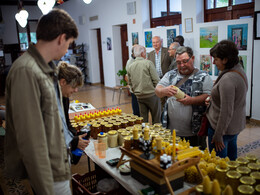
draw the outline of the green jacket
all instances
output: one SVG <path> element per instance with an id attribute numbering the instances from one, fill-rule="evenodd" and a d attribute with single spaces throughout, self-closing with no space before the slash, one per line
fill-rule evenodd
<path id="1" fill-rule="evenodd" d="M 141 57 L 137 57 L 135 60 L 131 65 L 128 70 L 129 84 L 137 98 L 141 99 L 142 98 L 146 98 L 155 95 L 155 88 L 158 82 L 159 82 L 159 78 L 154 65 L 150 60 L 147 60 Z"/>
<path id="2" fill-rule="evenodd" d="M 8 175 L 17 178 L 28 178 L 36 194 L 54 194 L 53 186 L 53 182 L 69 180 L 71 175 L 67 152 L 61 120 L 59 114 L 53 82 L 53 76 L 55 71 L 55 67 L 53 68 L 49 65 L 45 63 L 43 59 L 34 46 L 30 45 L 29 50 L 25 53 L 14 62 L 8 75 L 6 83 L 6 119 L 5 154 L 5 161 L 6 171 Z"/>

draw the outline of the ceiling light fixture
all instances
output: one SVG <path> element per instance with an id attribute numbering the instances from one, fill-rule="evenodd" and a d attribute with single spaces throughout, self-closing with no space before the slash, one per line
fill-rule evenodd
<path id="1" fill-rule="evenodd" d="M 37 4 L 40 9 L 44 15 L 48 13 L 54 6 L 56 1 L 54 0 L 38 0 Z"/>
<path id="2" fill-rule="evenodd" d="M 18 8 L 19 12 L 15 15 L 15 18 L 21 27 L 24 28 L 27 24 L 27 20 L 29 15 L 27 11 L 23 8 L 22 9 L 22 4 L 20 0 L 18 2 Z"/>
<path id="3" fill-rule="evenodd" d="M 91 0 L 82 0 L 85 2 L 83 3 L 89 4 L 93 1 Z"/>

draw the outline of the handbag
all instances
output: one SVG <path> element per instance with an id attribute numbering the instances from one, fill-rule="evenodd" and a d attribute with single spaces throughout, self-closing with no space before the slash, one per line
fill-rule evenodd
<path id="1" fill-rule="evenodd" d="M 199 130 L 197 134 L 199 136 L 207 136 L 208 134 L 208 132 L 209 122 L 205 113 L 204 113 L 201 120 L 201 125 Z"/>

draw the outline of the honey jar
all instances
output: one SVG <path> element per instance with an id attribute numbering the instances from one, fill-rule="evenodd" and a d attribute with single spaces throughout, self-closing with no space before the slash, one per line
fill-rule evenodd
<path id="1" fill-rule="evenodd" d="M 254 171 L 256 172 L 252 172 L 251 171 L 250 176 L 256 180 L 256 185 L 260 184 L 260 172 L 258 171 L 259 172 Z"/>
<path id="2" fill-rule="evenodd" d="M 113 129 L 116 130 L 120 129 L 121 127 L 121 123 L 117 122 L 113 123 Z"/>
<path id="3" fill-rule="evenodd" d="M 252 186 L 255 185 L 256 181 L 253 177 L 249 176 L 242 176 L 240 179 L 241 186 L 242 185 L 248 185 Z"/>
<path id="4" fill-rule="evenodd" d="M 126 131 L 123 131 L 119 136 L 119 140 L 118 138 L 119 144 L 118 142 L 119 146 L 122 146 L 124 142 L 124 138 L 130 135 L 130 133 Z"/>
<path id="5" fill-rule="evenodd" d="M 236 161 L 229 161 L 228 163 L 227 161 L 227 166 L 228 166 L 230 170 L 236 170 L 236 169 L 239 165 L 240 164 Z"/>
<path id="6" fill-rule="evenodd" d="M 101 132 L 98 134 L 98 138 L 99 142 L 104 143 L 105 143 L 106 147 L 107 150 L 108 148 L 108 142 L 107 133 Z"/>
<path id="7" fill-rule="evenodd" d="M 247 165 L 249 162 L 249 160 L 243 157 L 240 157 L 235 160 L 241 165 L 239 166 L 247 166 Z"/>
<path id="8" fill-rule="evenodd" d="M 235 170 L 241 174 L 241 176 L 249 176 L 249 175 L 251 171 L 252 170 L 247 167 L 241 166 L 240 166 Z"/>
<path id="9" fill-rule="evenodd" d="M 106 132 L 106 133 L 111 130 L 113 130 L 113 124 L 106 124 L 104 127 L 104 132 Z"/>
<path id="10" fill-rule="evenodd" d="M 101 132 L 101 125 L 96 123 L 92 125 L 91 128 L 91 136 L 93 139 L 97 139 L 97 135 Z"/>
<path id="11" fill-rule="evenodd" d="M 260 169 L 260 165 L 256 163 L 249 163 L 248 162 L 247 167 L 251 169 L 251 171 L 259 171 Z"/>
<path id="12" fill-rule="evenodd" d="M 143 117 L 137 117 L 136 120 L 136 124 L 142 124 L 143 122 Z"/>
<path id="13" fill-rule="evenodd" d="M 128 120 L 128 126 L 134 126 L 136 121 L 136 119 L 132 119 L 132 118 Z"/>
<path id="14" fill-rule="evenodd" d="M 240 184 L 239 177 L 240 179 L 241 175 L 239 172 L 235 171 L 231 170 L 233 171 L 228 171 L 227 174 L 226 173 L 228 179 L 227 180 L 227 185 L 228 183 L 231 187 L 233 191 L 233 194 L 237 194 L 237 188 Z"/>
<path id="15" fill-rule="evenodd" d="M 257 186 L 256 184 L 255 191 L 255 195 L 260 195 L 260 184 L 258 184 Z"/>
<path id="16" fill-rule="evenodd" d="M 230 170 L 229 169 L 228 167 L 223 169 L 224 168 L 222 168 L 218 165 L 217 164 L 216 169 L 215 178 L 217 179 L 222 190 L 225 188 L 226 184 L 227 177 L 226 173 Z"/>
<path id="17" fill-rule="evenodd" d="M 250 163 L 251 162 L 255 163 L 257 159 L 256 155 L 252 154 L 247 154 L 246 157 L 247 161 L 248 159 Z"/>
<path id="18" fill-rule="evenodd" d="M 249 185 L 240 185 L 240 187 L 239 185 L 237 190 L 239 194 L 240 195 L 249 195 L 254 194 L 254 190 L 255 191 L 253 187 Z"/>
<path id="19" fill-rule="evenodd" d="M 101 131 L 104 132 L 104 128 L 107 123 L 108 125 L 108 122 L 104 121 L 103 121 L 100 123 L 101 127 Z"/>
<path id="20" fill-rule="evenodd" d="M 260 164 L 260 159 L 259 159 L 255 162 L 258 164 Z"/>
<path id="21" fill-rule="evenodd" d="M 124 120 L 121 120 L 121 128 L 126 128 L 128 125 L 128 121 Z"/>
<path id="22" fill-rule="evenodd" d="M 132 140 L 130 136 L 126 136 L 125 138 L 124 136 L 124 148 L 128 150 L 131 150 L 132 144 Z"/>
<path id="23" fill-rule="evenodd" d="M 112 148 L 119 146 L 118 145 L 118 132 L 115 130 L 110 130 L 112 131 L 108 131 L 108 146 Z"/>
<path id="24" fill-rule="evenodd" d="M 126 131 L 132 131 L 133 127 L 133 126 L 128 127 L 130 126 L 126 127 Z"/>

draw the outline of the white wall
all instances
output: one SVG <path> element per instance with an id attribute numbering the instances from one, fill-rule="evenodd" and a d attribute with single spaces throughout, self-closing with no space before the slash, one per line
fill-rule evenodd
<path id="1" fill-rule="evenodd" d="M 76 42 L 79 44 L 83 42 L 87 44 L 91 48 L 92 52 L 88 51 L 88 64 L 90 72 L 90 82 L 98 82 L 99 75 L 96 74 L 93 67 L 96 66 L 96 58 L 91 58 L 90 54 L 97 51 L 92 47 L 94 43 L 92 41 L 93 36 L 88 34 L 90 34 L 90 30 L 100 28 L 101 30 L 101 36 L 103 57 L 104 77 L 105 86 L 112 87 L 116 85 L 118 79 L 116 73 L 119 68 L 115 68 L 116 60 L 118 60 L 118 54 L 114 46 L 114 37 L 116 37 L 112 34 L 117 32 L 113 30 L 113 26 L 117 25 L 126 24 L 128 29 L 129 51 L 129 57 L 131 51 L 132 41 L 131 32 L 138 32 L 139 36 L 139 44 L 142 40 L 143 27 L 149 25 L 149 11 L 148 0 L 140 0 L 136 1 L 136 14 L 132 15 L 127 15 L 127 3 L 134 1 L 132 0 L 98 0 L 92 1 L 92 3 L 88 5 L 81 0 L 75 0 L 66 2 L 59 7 L 64 9 L 69 12 L 76 22 L 78 26 L 80 34 Z M 112 50 L 107 50 L 106 41 L 107 37 L 112 37 Z M 86 17 L 86 23 L 82 25 L 79 24 L 79 16 L 83 15 Z M 90 22 L 88 18 L 92 16 L 98 16 L 98 20 Z M 132 20 L 135 19 L 136 23 L 134 25 Z"/>
<path id="2" fill-rule="evenodd" d="M 252 116 L 251 116 L 253 119 L 260 120 L 260 105 L 259 101 L 260 97 L 260 79 L 259 75 L 260 71 L 260 57 L 259 53 L 260 49 L 260 40 L 254 40 L 253 57 L 253 70 L 252 68 L 253 73 L 252 84 L 253 82 L 252 91 Z M 260 1 L 255 0 L 255 11 L 260 11 Z"/>

